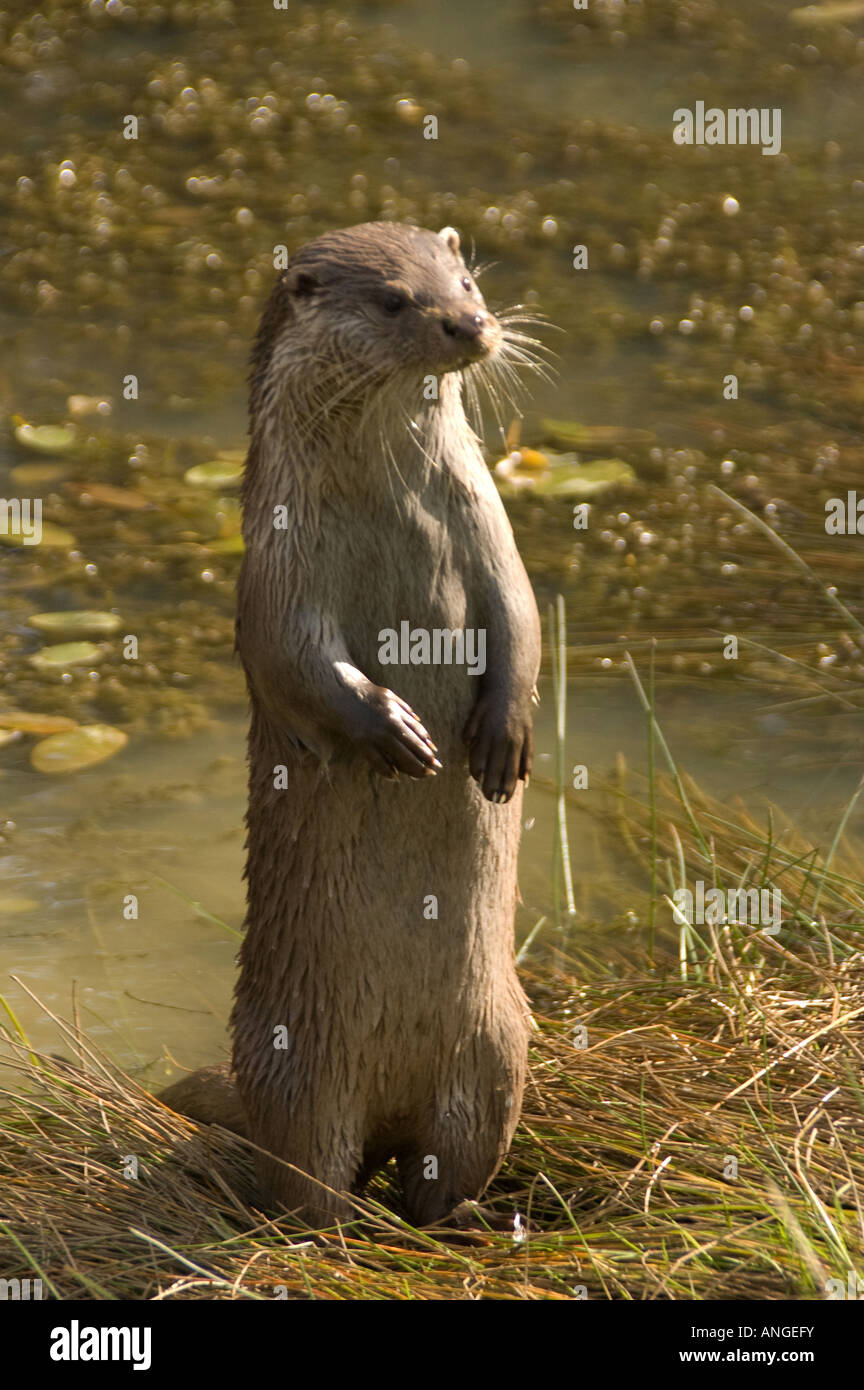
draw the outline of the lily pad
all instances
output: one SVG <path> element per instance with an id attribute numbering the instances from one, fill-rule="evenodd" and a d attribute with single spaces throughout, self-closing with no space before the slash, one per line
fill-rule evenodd
<path id="1" fill-rule="evenodd" d="M 633 483 L 636 478 L 635 470 L 625 461 L 615 458 L 593 460 L 584 464 L 567 464 L 550 470 L 548 474 L 538 479 L 534 492 L 538 495 L 552 497 L 573 498 L 579 500 L 589 500 L 623 484 Z"/>
<path id="2" fill-rule="evenodd" d="M 92 415 L 110 415 L 112 411 L 112 404 L 110 400 L 102 397 L 89 396 L 81 394 L 67 396 L 66 406 L 70 416 L 77 418 Z"/>
<path id="3" fill-rule="evenodd" d="M 40 713 L 32 713 L 20 711 L 0 711 L 0 728 L 12 731 L 19 731 L 26 734 L 47 735 L 70 731 L 77 727 L 74 720 L 65 716 L 53 716 Z"/>
<path id="4" fill-rule="evenodd" d="M 793 23 L 803 26 L 820 26 L 864 17 L 864 2 L 860 0 L 838 0 L 837 3 L 812 4 L 794 9 L 789 14 L 789 18 Z"/>
<path id="5" fill-rule="evenodd" d="M 64 670 L 72 666 L 91 665 L 103 659 L 103 653 L 100 647 L 89 641 L 64 642 L 42 650 L 30 656 L 29 661 L 37 670 L 50 671 Z"/>
<path id="6" fill-rule="evenodd" d="M 84 505 L 95 505 L 121 511 L 135 511 L 152 510 L 155 505 L 152 501 L 141 493 L 107 484 L 97 483 L 93 484 L 71 483 L 67 485 L 69 490 L 77 494 L 79 501 Z"/>
<path id="7" fill-rule="evenodd" d="M 105 638 L 115 634 L 121 625 L 121 617 L 109 612 L 79 610 L 38 613 L 28 618 L 28 624 L 43 634 L 49 641 L 64 642 L 72 642 L 88 638 Z"/>
<path id="8" fill-rule="evenodd" d="M 638 445 L 645 446 L 657 444 L 657 436 L 650 430 L 613 425 L 589 426 L 573 421 L 543 419 L 542 424 L 544 437 L 549 443 L 562 448 L 590 450 L 612 446 Z"/>
<path id="9" fill-rule="evenodd" d="M 42 454 L 58 454 L 68 451 L 75 442 L 76 436 L 74 430 L 61 426 L 36 426 L 22 421 L 15 426 L 14 437 L 19 444 L 32 451 Z"/>
<path id="10" fill-rule="evenodd" d="M 526 494 L 537 497 L 566 498 L 590 500 L 623 485 L 632 484 L 636 479 L 635 471 L 627 462 L 616 458 L 598 459 L 583 463 L 578 462 L 574 454 L 550 454 L 550 467 L 543 472 L 530 469 L 501 470 L 500 464 L 496 470 L 496 480 L 503 495 L 512 496 Z"/>
<path id="11" fill-rule="evenodd" d="M 76 772 L 105 761 L 126 746 L 129 736 L 110 725 L 98 724 L 78 727 L 74 731 L 57 734 L 40 741 L 31 752 L 31 764 L 38 772 L 66 774 Z"/>
<path id="12" fill-rule="evenodd" d="M 221 458 L 203 463 L 188 469 L 184 475 L 185 482 L 192 486 L 215 490 L 225 489 L 239 485 L 243 475 L 243 466 L 242 461 Z"/>
<path id="13" fill-rule="evenodd" d="M 20 740 L 21 736 L 19 731 L 11 729 L 5 729 L 0 725 L 0 749 L 14 742 Z"/>
<path id="14" fill-rule="evenodd" d="M 10 477 L 20 488 L 38 487 L 49 485 L 61 478 L 66 470 L 64 465 L 53 463 L 28 463 L 17 465 L 10 470 Z"/>

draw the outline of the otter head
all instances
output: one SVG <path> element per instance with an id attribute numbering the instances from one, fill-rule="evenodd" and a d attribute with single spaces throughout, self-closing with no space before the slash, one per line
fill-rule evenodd
<path id="1" fill-rule="evenodd" d="M 404 371 L 413 375 L 456 371 L 496 354 L 502 340 L 502 328 L 488 308 L 461 254 L 458 232 L 448 226 L 439 233 L 397 223 L 368 223 L 325 234 L 309 243 L 294 256 L 282 279 L 282 294 L 290 306 L 290 331 L 301 336 L 322 367 L 333 358 L 362 367 L 370 386 L 377 375 L 390 381 Z"/>

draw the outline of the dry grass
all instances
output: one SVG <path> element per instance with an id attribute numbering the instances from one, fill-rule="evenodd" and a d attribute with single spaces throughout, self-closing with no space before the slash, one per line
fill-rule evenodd
<path id="1" fill-rule="evenodd" d="M 827 1280 L 864 1272 L 864 954 L 864 863 L 846 831 L 864 784 L 855 791 L 827 848 L 820 851 L 776 812 L 762 825 L 750 806 L 716 801 L 679 770 L 653 714 L 653 666 L 646 691 L 632 662 L 631 675 L 646 716 L 648 778 L 639 780 L 621 760 L 603 812 L 620 846 L 619 879 L 630 866 L 641 890 L 626 889 L 643 922 L 618 930 L 573 932 L 566 914 L 537 934 L 523 974 L 538 1018 L 521 1126 L 505 1165 L 471 1231 L 415 1231 L 400 1218 L 397 1192 L 384 1174 L 356 1204 L 357 1219 L 329 1232 L 311 1233 L 256 1207 L 249 1145 L 222 1130 L 201 1128 L 173 1114 L 103 1057 L 78 1029 L 56 1020 L 64 1048 L 80 1058 L 75 1065 L 33 1055 L 14 1022 L 4 1034 L 8 1087 L 0 1092 L 0 1277 L 41 1277 L 45 1292 L 62 1299 L 261 1299 L 393 1300 L 558 1299 L 823 1299 Z M 698 881 L 723 889 L 753 887 L 782 892 L 782 926 L 777 936 L 733 922 L 676 927 L 663 898 Z M 566 654 L 562 611 L 552 648 L 560 721 L 557 778 L 546 785 L 559 804 L 557 852 L 566 866 L 565 806 L 583 808 L 563 777 Z"/>
<path id="2" fill-rule="evenodd" d="M 69 1028 L 66 1043 L 82 1047 L 83 1066 L 33 1058 L 13 1033 L 6 1034 L 12 1086 L 0 1100 L 0 1277 L 42 1277 L 45 1293 L 64 1299 L 276 1298 L 367 1299 L 562 1299 L 582 1285 L 590 1297 L 649 1299 L 771 1299 L 824 1297 L 825 1280 L 863 1266 L 864 1110 L 859 1082 L 864 1044 L 864 968 L 854 953 L 829 960 L 821 937 L 795 956 L 771 941 L 760 961 L 740 959 L 727 932 L 722 961 L 711 962 L 701 983 L 686 983 L 648 960 L 617 975 L 580 983 L 559 963 L 533 969 L 528 979 L 539 1021 L 522 1126 L 510 1158 L 486 1205 L 518 1228 L 464 1233 L 414 1231 L 398 1217 L 398 1194 L 383 1180 L 359 1203 L 357 1222 L 314 1237 L 284 1218 L 271 1220 L 255 1206 L 247 1144 L 222 1131 L 207 1131 L 170 1113 Z M 587 1024 L 587 1048 L 574 1045 L 575 1025 Z M 123 1175 L 130 1154 L 138 1157 L 138 1180 Z M 723 1176 L 730 1156 L 738 1160 L 738 1177 Z"/>

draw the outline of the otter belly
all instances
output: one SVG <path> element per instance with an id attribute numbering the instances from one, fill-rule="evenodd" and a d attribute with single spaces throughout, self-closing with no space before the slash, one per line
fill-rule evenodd
<path id="1" fill-rule="evenodd" d="M 451 737 L 444 769 L 433 779 L 388 783 L 350 759 L 334 762 L 326 772 L 304 754 L 280 753 L 270 731 L 253 728 L 249 826 L 249 914 L 234 1016 L 235 1066 L 257 1141 L 333 1188 L 349 1188 L 362 1170 L 396 1154 L 407 1198 L 418 1219 L 434 1219 L 465 1196 L 476 1196 L 495 1171 L 509 1143 L 521 1100 L 528 1012 L 514 971 L 512 941 L 521 794 L 504 806 L 487 803 L 468 774 L 464 752 Z M 278 1199 L 324 1215 L 340 1208 L 320 1191 L 266 1161 L 261 1177 Z M 273 790 L 273 767 L 283 762 L 285 789 Z M 424 1176 L 427 1157 L 440 1176 Z"/>
<path id="2" fill-rule="evenodd" d="M 337 997 L 356 1025 L 363 1018 L 364 1038 L 381 1029 L 385 1014 L 395 1035 L 407 1019 L 463 1018 L 484 1008 L 484 991 L 475 987 L 511 961 L 520 798 L 499 806 L 485 801 L 462 763 L 449 762 L 435 778 L 388 782 L 362 766 L 336 761 L 325 771 L 300 755 L 283 754 L 284 789 L 274 790 L 272 750 L 253 771 L 249 818 L 249 924 L 243 957 L 266 957 L 268 1009 L 288 1000 L 305 1016 L 308 1002 Z M 443 1016 L 439 1007 L 443 997 L 449 1004 Z"/>

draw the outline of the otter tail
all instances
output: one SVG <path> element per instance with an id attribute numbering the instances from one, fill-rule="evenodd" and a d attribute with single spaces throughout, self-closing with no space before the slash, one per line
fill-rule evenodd
<path id="1" fill-rule="evenodd" d="M 248 1130 L 247 1121 L 229 1064 L 224 1063 L 203 1068 L 183 1078 L 158 1094 L 157 1099 L 173 1110 L 195 1121 L 210 1124 L 215 1123 L 246 1138 Z"/>

